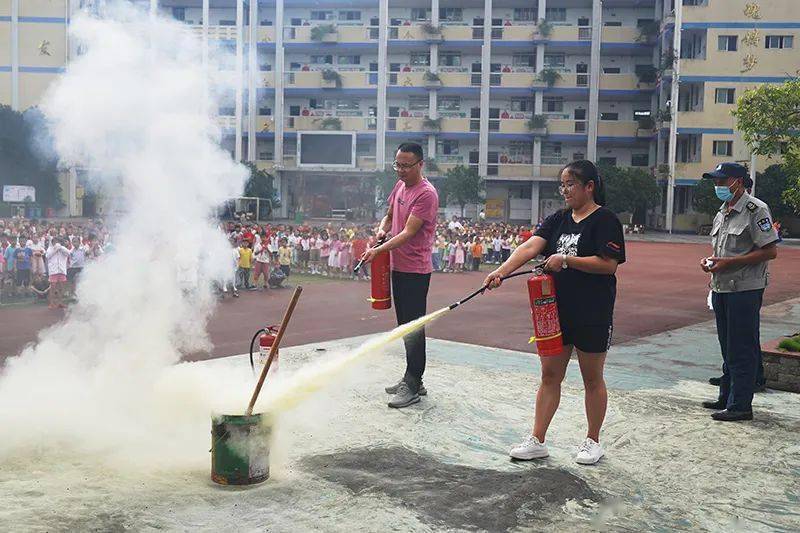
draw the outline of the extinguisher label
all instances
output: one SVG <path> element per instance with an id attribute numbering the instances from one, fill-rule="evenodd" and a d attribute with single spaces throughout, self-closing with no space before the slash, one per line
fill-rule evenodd
<path id="1" fill-rule="evenodd" d="M 537 298 L 534 302 L 534 328 L 536 337 L 541 338 L 557 335 L 560 331 L 560 326 L 557 306 L 555 297 L 548 297 L 546 298 Z"/>

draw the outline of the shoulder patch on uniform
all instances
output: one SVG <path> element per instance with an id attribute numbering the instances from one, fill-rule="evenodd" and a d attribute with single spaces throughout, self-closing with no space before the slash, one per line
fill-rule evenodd
<path id="1" fill-rule="evenodd" d="M 754 212 L 756 211 L 758 207 L 754 202 L 750 201 L 746 204 L 746 207 L 749 211 Z"/>
<path id="2" fill-rule="evenodd" d="M 772 229 L 772 224 L 770 218 L 766 217 L 768 218 L 763 218 L 758 221 L 757 224 L 761 231 L 766 232 L 771 231 Z"/>

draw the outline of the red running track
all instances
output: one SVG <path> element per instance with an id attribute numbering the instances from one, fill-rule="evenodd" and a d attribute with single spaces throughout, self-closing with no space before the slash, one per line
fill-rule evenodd
<path id="1" fill-rule="evenodd" d="M 615 320 L 615 343 L 624 342 L 711 319 L 712 315 L 706 306 L 708 276 L 699 269 L 699 260 L 710 252 L 709 245 L 641 242 L 629 242 L 628 247 L 628 262 L 618 270 L 618 292 Z M 296 345 L 385 331 L 395 326 L 393 311 L 373 311 L 366 301 L 369 289 L 368 283 L 324 280 L 306 285 L 284 342 L 285 346 Z M 507 281 L 501 289 L 477 298 L 446 315 L 427 329 L 430 337 L 517 350 L 529 350 L 528 343 L 531 333 L 530 311 L 523 277 Z M 214 347 L 212 353 L 191 354 L 187 359 L 205 359 L 247 352 L 252 333 L 263 324 L 279 322 L 291 294 L 290 290 L 243 292 L 241 298 L 223 300 L 210 322 L 209 329 Z M 63 311 L 51 311 L 45 306 L 0 308 L 0 360 L 18 353 L 26 344 L 33 342 L 41 329 L 55 323 L 63 317 Z M 765 305 L 800 296 L 800 248 L 781 246 L 777 260 L 771 264 L 771 283 L 766 292 Z M 429 295 L 429 312 L 445 306 L 462 298 L 480 286 L 485 274 L 480 273 L 434 274 Z"/>

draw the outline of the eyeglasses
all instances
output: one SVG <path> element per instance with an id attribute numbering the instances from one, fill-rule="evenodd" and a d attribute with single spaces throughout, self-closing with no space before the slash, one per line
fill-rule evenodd
<path id="1" fill-rule="evenodd" d="M 570 191 L 579 183 L 575 182 L 569 182 L 567 183 L 559 186 L 558 189 L 559 194 L 563 195 L 565 192 Z"/>
<path id="2" fill-rule="evenodd" d="M 420 159 L 415 162 L 416 163 L 410 164 L 401 164 L 396 161 L 395 160 L 392 164 L 392 169 L 396 171 L 401 170 L 408 170 L 412 168 L 424 160 Z"/>

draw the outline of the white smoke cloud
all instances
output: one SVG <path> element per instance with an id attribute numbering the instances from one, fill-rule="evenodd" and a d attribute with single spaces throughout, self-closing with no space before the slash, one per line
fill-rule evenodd
<path id="1" fill-rule="evenodd" d="M 42 333 L 37 344 L 8 360 L 0 375 L 0 423 L 4 427 L 0 456 L 33 444 L 61 444 L 91 452 L 106 451 L 122 458 L 148 454 L 146 449 L 168 461 L 175 457 L 164 450 L 172 446 L 180 454 L 182 433 L 169 434 L 169 428 L 211 408 L 213 394 L 199 394 L 210 386 L 210 377 L 185 373 L 190 383 L 168 385 L 181 352 L 209 345 L 204 327 L 215 303 L 210 282 L 229 273 L 233 266 L 229 245 L 213 219 L 214 208 L 228 198 L 240 194 L 248 172 L 219 147 L 220 133 L 211 113 L 224 93 L 233 90 L 234 72 L 219 74 L 222 52 L 211 49 L 208 73 L 202 66 L 202 42 L 185 25 L 163 18 L 153 18 L 130 4 L 107 4 L 101 16 L 76 15 L 69 28 L 84 50 L 47 94 L 41 107 L 47 119 L 61 163 L 88 169 L 91 179 L 118 202 L 119 218 L 114 222 L 113 251 L 85 269 L 78 291 L 78 300 L 65 321 Z M 207 430 L 211 420 L 206 415 L 203 426 Z M 248 394 L 242 390 L 242 409 Z"/>

